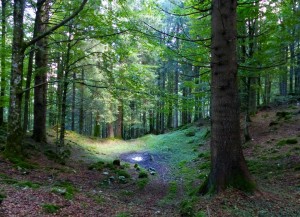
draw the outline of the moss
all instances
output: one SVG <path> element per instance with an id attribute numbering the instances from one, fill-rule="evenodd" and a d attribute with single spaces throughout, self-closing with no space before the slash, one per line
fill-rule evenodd
<path id="1" fill-rule="evenodd" d="M 286 144 L 297 144 L 298 142 L 296 138 L 291 138 L 286 140 Z"/>
<path id="2" fill-rule="evenodd" d="M 115 217 L 131 217 L 131 214 L 127 212 L 120 212 L 122 213 L 118 213 Z"/>
<path id="3" fill-rule="evenodd" d="M 119 176 L 124 176 L 126 178 L 130 178 L 130 175 L 127 171 L 123 170 L 116 170 L 116 174 Z"/>
<path id="4" fill-rule="evenodd" d="M 148 178 L 148 173 L 144 171 L 141 171 L 138 176 L 138 178 Z"/>
<path id="5" fill-rule="evenodd" d="M 52 192 L 62 195 L 67 199 L 69 200 L 73 199 L 74 195 L 77 191 L 77 190 L 72 183 L 64 181 L 60 181 L 62 182 L 57 182 L 53 188 L 52 187 Z"/>
<path id="6" fill-rule="evenodd" d="M 105 163 L 103 161 L 99 161 L 97 162 L 92 164 L 87 168 L 90 170 L 99 170 L 99 171 L 103 170 L 104 166 L 105 168 Z"/>
<path id="7" fill-rule="evenodd" d="M 42 204 L 42 209 L 43 207 L 44 212 L 51 214 L 53 214 L 57 212 L 58 212 L 58 211 L 61 207 L 57 205 L 53 204 Z"/>
<path id="8" fill-rule="evenodd" d="M 149 182 L 149 179 L 147 178 L 142 178 L 144 179 L 140 179 L 137 181 L 137 185 L 140 190 L 144 189 Z"/>
<path id="9" fill-rule="evenodd" d="M 194 203 L 193 201 L 189 200 L 185 200 L 180 203 L 180 208 L 179 208 L 180 210 L 179 211 L 181 216 L 188 217 L 193 217 L 195 216 Z"/>
<path id="10" fill-rule="evenodd" d="M 256 189 L 256 185 L 254 181 L 250 180 L 249 180 L 240 174 L 237 174 L 231 179 L 228 185 L 228 187 L 232 187 L 240 190 L 246 192 L 252 193 Z"/>
<path id="11" fill-rule="evenodd" d="M 189 130 L 191 131 L 187 131 L 185 134 L 185 136 L 190 137 L 192 137 L 196 135 L 196 132 L 193 130 Z"/>
<path id="12" fill-rule="evenodd" d="M 29 162 L 23 158 L 8 158 L 10 162 L 11 162 L 16 166 L 14 167 L 19 167 L 23 169 L 34 169 L 38 167 L 38 165 L 34 163 Z"/>
<path id="13" fill-rule="evenodd" d="M 6 197 L 6 195 L 2 193 L 0 193 L 0 205 Z"/>
<path id="14" fill-rule="evenodd" d="M 40 187 L 40 184 L 31 182 L 32 181 L 24 181 L 16 183 L 16 186 L 21 187 L 26 187 L 34 189 L 36 189 Z"/>

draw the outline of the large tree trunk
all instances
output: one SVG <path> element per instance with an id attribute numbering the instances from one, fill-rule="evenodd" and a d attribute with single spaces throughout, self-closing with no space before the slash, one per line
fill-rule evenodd
<path id="1" fill-rule="evenodd" d="M 47 73 L 48 69 L 47 65 L 48 63 L 48 58 L 47 37 L 45 37 L 36 42 L 36 48 L 37 48 L 35 57 L 36 71 L 35 79 L 34 98 L 34 118 L 33 139 L 38 142 L 46 142 L 46 125 L 47 103 Z M 49 6 L 50 0 L 38 0 L 37 4 L 38 8 L 36 15 L 36 29 L 37 33 L 41 34 L 46 32 L 47 24 L 49 19 L 50 5 Z"/>
<path id="2" fill-rule="evenodd" d="M 244 190 L 252 191 L 255 185 L 251 178 L 243 155 L 240 134 L 239 105 L 237 78 L 236 37 L 237 39 L 236 22 L 236 11 L 237 1 L 217 0 L 213 0 L 212 11 L 212 40 L 211 51 L 212 61 L 211 63 L 212 71 L 211 92 L 212 90 L 211 111 L 211 169 L 207 184 L 203 186 L 202 191 L 212 191 L 219 192 L 226 189 L 229 186 Z"/>
<path id="3" fill-rule="evenodd" d="M 4 120 L 4 102 L 6 83 L 6 6 L 7 0 L 2 0 L 2 5 L 1 3 L 2 8 L 1 20 L 1 62 L 1 80 L 0 99 L 0 126 L 3 124 Z"/>
<path id="4" fill-rule="evenodd" d="M 10 91 L 10 102 L 9 106 L 8 127 L 8 133 L 6 147 L 5 151 L 7 155 L 16 157 L 18 156 L 22 156 L 22 144 L 23 132 L 21 126 L 21 112 L 22 90 L 22 81 L 23 63 L 24 53 L 25 51 L 23 43 L 23 20 L 24 14 L 25 0 L 14 0 L 14 10 L 13 14 L 14 20 L 13 39 L 12 46 L 12 66 L 11 70 Z"/>

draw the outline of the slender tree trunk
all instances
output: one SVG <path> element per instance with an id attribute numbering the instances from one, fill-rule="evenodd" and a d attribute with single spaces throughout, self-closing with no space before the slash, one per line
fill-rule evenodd
<path id="1" fill-rule="evenodd" d="M 174 82 L 174 93 L 176 100 L 175 98 L 174 109 L 174 128 L 177 128 L 179 126 L 178 119 L 178 108 L 179 106 L 178 101 L 179 85 L 179 63 L 176 63 L 175 75 Z"/>
<path id="2" fill-rule="evenodd" d="M 23 34 L 24 36 L 23 27 L 23 21 L 25 5 L 25 0 L 15 0 L 13 5 L 14 9 L 13 13 L 14 23 L 13 35 L 12 50 L 12 66 L 11 70 L 10 91 L 10 102 L 9 106 L 8 127 L 8 133 L 5 154 L 16 157 L 22 155 L 22 147 L 23 131 L 21 127 L 21 116 L 22 94 L 22 79 L 23 67 L 24 53 L 25 51 L 23 41 Z"/>
<path id="3" fill-rule="evenodd" d="M 293 93 L 294 91 L 294 71 L 295 55 L 294 43 L 295 42 L 291 43 L 289 47 L 290 51 L 290 62 L 289 79 L 289 93 Z"/>
<path id="4" fill-rule="evenodd" d="M 23 127 L 24 133 L 26 133 L 28 129 L 28 125 L 29 119 L 28 121 L 29 115 L 29 106 L 30 96 L 31 90 L 29 90 L 25 92 L 24 103 L 24 110 Z M 28 65 L 27 75 L 26 80 L 26 84 L 25 89 L 29 89 L 31 84 L 33 69 L 33 64 L 34 52 L 32 49 L 29 54 Z M 32 48 L 33 50 L 33 47 Z"/>
<path id="5" fill-rule="evenodd" d="M 67 102 L 67 94 L 69 81 L 68 80 L 69 73 L 70 69 L 70 64 L 69 66 L 70 60 L 71 45 L 72 29 L 72 25 L 70 25 L 69 29 L 69 33 L 67 47 L 67 51 L 65 65 L 65 71 L 63 81 L 62 97 L 61 110 L 61 118 L 60 137 L 60 145 L 63 146 L 64 146 L 64 142 L 66 125 L 66 120 Z"/>
<path id="6" fill-rule="evenodd" d="M 295 91 L 295 94 L 300 95 L 300 52 L 298 52 L 296 56 L 296 60 L 294 60 L 298 62 L 297 63 L 295 67 L 295 89 L 294 87 Z M 300 44 L 298 39 L 298 50 L 300 50 Z"/>
<path id="7" fill-rule="evenodd" d="M 72 91 L 72 104 L 71 119 L 71 130 L 74 131 L 75 131 L 75 101 L 76 93 L 75 82 L 76 78 L 76 74 L 74 71 L 73 76 Z"/>
<path id="8" fill-rule="evenodd" d="M 47 68 L 48 60 L 48 54 L 47 41 L 48 43 L 47 37 L 45 37 L 36 42 L 37 51 L 35 56 L 36 72 L 35 78 L 34 99 L 34 120 L 33 137 L 35 141 L 40 142 L 46 142 L 47 138 L 46 137 L 46 127 L 47 105 L 47 76 L 48 66 Z M 38 8 L 36 15 L 36 27 L 37 33 L 43 34 L 42 33 L 46 32 L 48 20 L 49 20 L 50 4 L 50 0 L 38 0 L 37 4 Z"/>
<path id="9" fill-rule="evenodd" d="M 116 130 L 116 137 L 122 139 L 123 139 L 123 100 L 119 100 L 118 111 L 117 123 Z"/>
<path id="10" fill-rule="evenodd" d="M 238 93 L 236 45 L 237 38 L 236 23 L 236 11 L 237 1 L 217 0 L 213 0 L 212 7 L 212 37 L 211 54 L 212 58 L 211 62 L 212 70 L 211 93 L 212 93 L 211 108 L 211 169 L 207 184 L 203 185 L 201 191 L 204 192 L 211 191 L 220 192 L 230 186 L 232 187 L 250 191 L 254 189 L 254 183 L 251 178 L 243 155 L 241 143 L 240 130 L 239 102 Z"/>
<path id="11" fill-rule="evenodd" d="M 0 99 L 0 126 L 3 124 L 4 120 L 4 102 L 6 83 L 6 10 L 7 0 L 2 0 L 1 3 L 2 8 L 1 9 L 2 12 L 1 17 L 1 61 L 1 80 Z"/>
<path id="12" fill-rule="evenodd" d="M 150 134 L 154 134 L 155 133 L 154 122 L 154 116 L 152 108 L 150 111 L 149 109 L 149 132 Z"/>
<path id="13" fill-rule="evenodd" d="M 79 133 L 82 134 L 83 134 L 84 118 L 84 108 L 83 104 L 84 100 L 84 87 L 82 84 L 80 87 L 80 101 L 79 118 Z M 84 71 L 82 68 L 81 75 L 81 79 L 83 82 L 84 78 Z"/>

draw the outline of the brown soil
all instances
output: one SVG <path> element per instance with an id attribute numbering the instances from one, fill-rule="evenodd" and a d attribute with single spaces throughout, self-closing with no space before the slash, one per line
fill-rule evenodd
<path id="1" fill-rule="evenodd" d="M 109 175 L 103 174 L 103 171 L 93 170 L 88 169 L 89 164 L 81 161 L 69 160 L 65 166 L 49 160 L 37 151 L 33 151 L 30 156 L 30 162 L 38 164 L 35 169 L 25 169 L 17 167 L 6 159 L 0 156 L 0 194 L 7 196 L 0 205 L 0 216 L 6 217 L 23 216 L 72 216 L 76 217 L 84 216 L 88 217 L 95 216 L 139 216 L 143 217 L 152 216 L 180 216 L 179 207 L 163 206 L 158 202 L 168 194 L 168 182 L 171 178 L 165 175 L 170 169 L 164 165 L 163 156 L 151 156 L 146 153 L 138 153 L 146 156 L 147 161 L 139 164 L 146 168 L 153 167 L 159 175 L 150 177 L 150 183 L 144 188 L 140 188 L 138 184 L 138 173 L 132 165 L 128 170 L 132 178 L 128 183 L 122 184 L 117 180 L 107 185 L 103 185 L 103 180 L 107 180 L 108 176 L 116 175 L 108 169 Z M 258 187 L 258 191 L 253 194 L 247 194 L 234 189 L 230 189 L 216 196 L 195 196 L 190 217 L 198 212 L 198 216 L 222 216 L 300 216 L 300 118 L 299 107 L 295 108 L 279 108 L 262 111 L 252 118 L 250 129 L 252 140 L 244 145 L 245 158 L 249 161 L 251 171 Z M 72 183 L 76 190 L 72 199 L 68 199 L 63 195 L 53 192 L 54 185 L 63 182 Z M 60 209 L 55 213 L 49 213 L 43 208 L 43 204 L 56 204 Z M 297 139 L 298 143 L 294 144 L 277 145 L 280 140 L 291 138 Z M 290 111 L 290 117 L 278 119 L 276 115 L 278 111 Z M 28 181 L 41 185 L 37 189 L 18 184 L 23 182 Z M 127 153 L 120 157 L 126 161 L 131 161 L 127 157 L 135 153 Z M 182 216 L 188 216 L 185 212 L 181 212 Z M 275 125 L 269 123 L 276 121 Z"/>

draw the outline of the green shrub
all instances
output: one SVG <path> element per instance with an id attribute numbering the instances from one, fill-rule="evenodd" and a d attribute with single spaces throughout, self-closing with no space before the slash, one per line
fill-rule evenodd
<path id="1" fill-rule="evenodd" d="M 119 176 L 124 176 L 126 178 L 130 178 L 130 175 L 127 171 L 123 170 L 116 170 L 116 174 Z"/>
<path id="2" fill-rule="evenodd" d="M 51 204 L 43 204 L 42 206 L 43 210 L 47 213 L 52 214 L 56 213 L 61 207 L 57 205 Z"/>
<path id="3" fill-rule="evenodd" d="M 19 182 L 15 184 L 19 187 L 24 187 L 22 188 L 26 187 L 36 189 L 40 187 L 40 184 L 36 183 L 32 183 L 31 181 L 21 181 L 23 182 Z"/>
<path id="4" fill-rule="evenodd" d="M 144 171 L 141 171 L 138 176 L 138 178 L 148 178 L 148 173 Z"/>
<path id="5" fill-rule="evenodd" d="M 104 166 L 105 168 L 105 163 L 103 161 L 99 161 L 97 162 L 92 164 L 87 168 L 90 170 L 99 170 L 99 171 L 103 170 Z"/>
<path id="6" fill-rule="evenodd" d="M 0 193 L 0 205 L 2 202 L 6 197 L 7 196 L 2 193 Z"/>
<path id="7" fill-rule="evenodd" d="M 73 185 L 72 183 L 64 181 L 56 183 L 54 187 L 52 188 L 52 192 L 62 195 L 67 199 L 69 200 L 73 199 L 74 195 L 77 191 L 77 190 Z"/>
<path id="8" fill-rule="evenodd" d="M 137 185 L 140 190 L 144 189 L 147 184 L 148 184 L 149 180 L 150 179 L 144 178 L 143 179 L 139 179 L 137 182 Z"/>
<path id="9" fill-rule="evenodd" d="M 296 138 L 291 138 L 286 140 L 286 144 L 297 144 L 298 142 Z"/>
<path id="10" fill-rule="evenodd" d="M 189 200 L 184 200 L 186 201 L 182 201 L 180 204 L 180 215 L 186 217 L 193 217 L 195 216 L 195 212 L 193 202 Z"/>
<path id="11" fill-rule="evenodd" d="M 191 137 L 195 136 L 196 132 L 194 130 L 190 130 L 185 133 L 185 134 L 187 137 Z"/>

